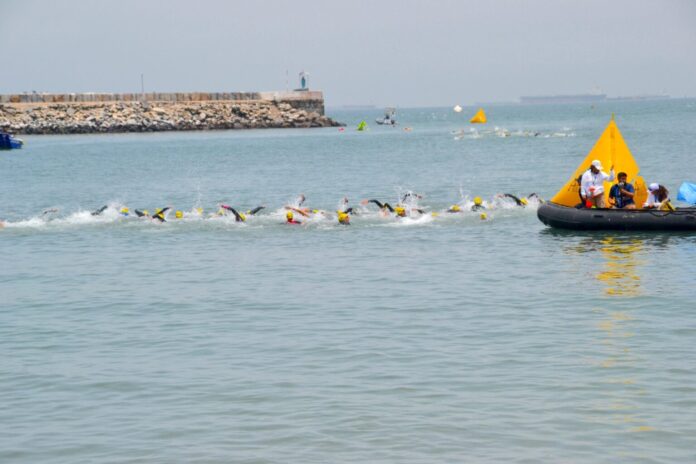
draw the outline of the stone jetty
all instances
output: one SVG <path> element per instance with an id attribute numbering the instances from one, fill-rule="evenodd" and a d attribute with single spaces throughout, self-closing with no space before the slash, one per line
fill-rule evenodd
<path id="1" fill-rule="evenodd" d="M 17 134 L 69 134 L 234 129 L 289 128 L 331 127 L 342 125 L 325 116 L 323 94 L 317 91 L 287 92 L 211 93 L 89 94 L 42 94 L 0 95 L 0 130 Z"/>

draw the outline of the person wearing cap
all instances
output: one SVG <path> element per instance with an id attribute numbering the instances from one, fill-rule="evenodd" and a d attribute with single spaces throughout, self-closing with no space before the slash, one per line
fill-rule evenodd
<path id="1" fill-rule="evenodd" d="M 644 203 L 643 208 L 648 209 L 672 209 L 669 198 L 669 192 L 667 188 L 657 183 L 651 183 L 648 187 L 649 195 L 647 201 Z"/>
<path id="2" fill-rule="evenodd" d="M 289 224 L 299 225 L 303 223 L 302 222 L 295 220 L 294 217 L 293 211 L 288 210 L 286 213 L 286 223 Z"/>
<path id="3" fill-rule="evenodd" d="M 604 181 L 610 182 L 614 180 L 614 167 L 612 166 L 609 174 L 604 173 L 600 160 L 593 160 L 589 168 L 582 176 L 580 182 L 580 193 L 586 207 L 605 208 L 604 195 Z"/>
<path id="4" fill-rule="evenodd" d="M 615 209 L 636 209 L 634 198 L 635 190 L 632 184 L 627 182 L 627 174 L 624 172 L 620 172 L 617 176 L 618 182 L 611 187 L 609 194 L 609 201 Z"/>

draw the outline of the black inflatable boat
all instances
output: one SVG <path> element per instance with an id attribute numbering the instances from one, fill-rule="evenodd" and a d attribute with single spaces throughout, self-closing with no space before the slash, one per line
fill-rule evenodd
<path id="1" fill-rule="evenodd" d="M 585 208 L 579 209 L 563 206 L 552 203 L 544 203 L 537 209 L 537 216 L 545 225 L 557 228 L 577 230 L 610 230 L 643 231 L 647 230 L 662 231 L 696 231 L 696 207 L 684 208 L 678 208 L 674 211 L 638 210 L 606 209 L 589 209 Z"/>

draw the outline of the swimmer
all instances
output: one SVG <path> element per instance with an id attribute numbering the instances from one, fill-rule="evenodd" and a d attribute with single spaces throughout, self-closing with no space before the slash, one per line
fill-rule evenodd
<path id="1" fill-rule="evenodd" d="M 339 208 L 337 212 L 338 213 L 342 212 L 348 214 L 357 214 L 353 207 L 349 207 L 348 204 L 349 204 L 349 200 L 347 197 L 343 197 L 339 205 Z"/>
<path id="2" fill-rule="evenodd" d="M 339 224 L 346 225 L 350 225 L 350 216 L 348 212 L 342 211 L 337 211 L 337 219 Z"/>
<path id="3" fill-rule="evenodd" d="M 527 198 L 520 198 L 514 195 L 507 193 L 505 193 L 501 195 L 498 195 L 498 197 L 503 198 L 505 197 L 513 199 L 516 202 L 517 206 L 524 207 L 528 206 L 528 202 Z"/>
<path id="4" fill-rule="evenodd" d="M 287 211 L 286 216 L 286 223 L 289 224 L 299 225 L 303 223 L 302 222 L 295 220 L 294 217 L 293 211 Z"/>
<path id="5" fill-rule="evenodd" d="M 421 199 L 422 199 L 422 195 L 413 193 L 412 191 L 409 191 L 403 195 L 401 202 L 403 203 L 407 203 L 407 201 L 417 201 Z"/>
<path id="6" fill-rule="evenodd" d="M 172 207 L 165 207 L 160 209 L 160 208 L 156 209 L 155 214 L 150 215 L 148 210 L 135 210 L 136 215 L 139 217 L 146 217 L 155 220 L 159 220 L 162 224 L 162 222 L 166 222 L 165 213 Z"/>
<path id="7" fill-rule="evenodd" d="M 540 203 L 544 203 L 544 201 L 537 193 L 533 192 L 534 193 L 530 193 L 527 197 L 529 200 L 534 199 Z"/>
<path id="8" fill-rule="evenodd" d="M 92 216 L 98 216 L 102 214 L 107 208 L 108 210 L 108 205 L 105 205 L 100 208 L 96 210 L 91 213 Z"/>
<path id="9" fill-rule="evenodd" d="M 130 212 L 128 207 L 123 207 L 119 210 L 119 214 L 123 216 L 129 216 L 129 212 Z"/>
<path id="10" fill-rule="evenodd" d="M 259 206 L 251 210 L 249 210 L 245 213 L 241 213 L 239 212 L 229 205 L 221 204 L 220 207 L 224 210 L 230 211 L 234 214 L 236 222 L 246 222 L 246 215 L 253 215 L 266 207 L 264 206 Z"/>
<path id="11" fill-rule="evenodd" d="M 178 219 L 182 219 L 183 217 L 183 212 L 179 210 L 178 209 L 175 213 L 175 218 Z"/>
<path id="12" fill-rule="evenodd" d="M 475 212 L 484 209 L 486 209 L 484 205 L 483 204 L 481 197 L 475 197 L 474 200 L 474 205 L 472 205 L 471 210 Z"/>
<path id="13" fill-rule="evenodd" d="M 45 209 L 42 213 L 42 216 L 44 216 L 48 214 L 57 213 L 59 210 L 56 208 L 51 208 L 46 210 Z"/>
<path id="14" fill-rule="evenodd" d="M 306 217 L 308 217 L 311 212 L 316 213 L 320 212 L 318 210 L 314 210 L 314 211 L 307 207 L 302 207 L 306 200 L 305 194 L 300 194 L 293 203 L 285 206 L 285 209 L 291 210 L 300 214 Z"/>
<path id="15" fill-rule="evenodd" d="M 315 214 L 320 212 L 321 211 L 317 210 L 310 211 L 309 208 L 299 208 L 288 205 L 287 204 L 284 208 L 290 211 L 287 212 L 294 212 L 299 214 L 305 217 L 309 217 L 310 213 L 315 213 Z"/>
<path id="16" fill-rule="evenodd" d="M 382 203 L 376 199 L 372 199 L 368 200 L 366 199 L 361 201 L 361 205 L 366 205 L 370 203 L 374 203 L 380 210 L 380 214 L 384 217 L 388 216 L 390 212 L 391 213 L 395 212 L 394 208 L 387 202 Z"/>

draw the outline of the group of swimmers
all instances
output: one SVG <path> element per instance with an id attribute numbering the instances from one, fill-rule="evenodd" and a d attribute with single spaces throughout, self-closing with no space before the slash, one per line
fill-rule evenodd
<path id="1" fill-rule="evenodd" d="M 325 210 L 309 208 L 305 206 L 306 198 L 304 194 L 300 194 L 293 203 L 283 206 L 285 213 L 285 223 L 291 225 L 301 225 L 311 218 L 320 217 L 333 220 L 342 225 L 350 225 L 352 216 L 367 212 L 366 208 L 372 203 L 377 207 L 379 215 L 383 217 L 392 217 L 396 219 L 411 218 L 418 218 L 426 215 L 437 216 L 441 214 L 453 214 L 462 213 L 466 211 L 477 212 L 482 220 L 488 219 L 486 212 L 487 207 L 480 196 L 474 197 L 472 206 L 463 206 L 463 202 L 453 204 L 445 210 L 440 212 L 434 211 L 428 212 L 419 206 L 418 202 L 422 199 L 422 195 L 412 192 L 407 192 L 393 205 L 388 202 L 375 199 L 365 199 L 360 202 L 362 208 L 357 209 L 351 206 L 347 196 L 341 200 L 335 214 Z M 117 210 L 119 215 L 123 217 L 133 217 L 150 220 L 159 223 L 167 222 L 169 213 L 174 209 L 170 206 L 155 209 L 152 213 L 148 210 L 142 209 L 136 209 L 132 210 L 126 206 L 118 206 Z M 255 215 L 266 207 L 261 205 L 249 210 L 243 210 L 227 204 L 219 204 L 217 211 L 208 216 L 214 217 L 233 216 L 236 222 L 246 222 L 249 217 Z M 513 201 L 516 206 L 526 207 L 533 198 L 540 202 L 542 201 L 535 192 L 523 198 L 507 193 L 495 195 L 495 199 L 503 200 L 508 199 Z M 180 210 L 174 210 L 174 217 L 176 221 L 191 215 L 201 217 L 205 214 L 202 208 L 197 208 L 191 213 L 185 213 Z M 89 213 L 93 216 L 103 216 L 110 206 L 105 205 Z M 48 209 L 43 212 L 44 216 L 59 211 L 56 209 Z M 4 224 L 0 220 L 0 228 Z"/>
<path id="2" fill-rule="evenodd" d="M 584 208 L 606 208 L 604 197 L 604 182 L 612 182 L 615 177 L 613 165 L 608 173 L 604 172 L 600 161 L 595 159 L 578 180 L 580 185 L 579 191 L 581 202 L 577 207 Z M 635 187 L 627 181 L 627 174 L 620 171 L 616 177 L 617 181 L 610 189 L 608 198 L 611 208 L 622 209 L 636 209 L 635 199 Z M 657 183 L 651 183 L 648 187 L 649 196 L 642 206 L 645 209 L 674 210 L 669 198 L 669 192 L 667 188 Z"/>
<path id="3" fill-rule="evenodd" d="M 376 205 L 381 217 L 410 218 L 416 218 L 429 213 L 418 206 L 418 200 L 422 199 L 422 195 L 412 192 L 408 192 L 401 197 L 401 201 L 393 206 L 389 203 L 374 199 L 363 199 L 360 204 L 366 207 L 370 204 Z M 307 218 L 314 214 L 327 215 L 324 210 L 314 210 L 304 207 L 305 197 L 302 193 L 296 201 L 296 206 L 286 205 L 286 223 L 291 224 L 302 224 L 302 222 L 295 219 L 295 212 Z M 336 212 L 336 218 L 339 224 L 349 225 L 351 216 L 358 214 L 357 210 L 349 206 L 349 199 L 344 197 L 341 202 L 339 208 Z M 523 199 L 508 193 L 496 195 L 496 198 L 509 198 L 515 201 L 516 206 L 527 207 L 530 199 L 535 198 L 539 201 L 543 202 L 535 192 Z M 480 212 L 480 218 L 483 220 L 487 219 L 487 214 L 481 211 L 486 209 L 481 198 L 476 196 L 470 209 L 474 212 Z M 465 212 L 459 202 L 450 206 L 445 212 L 451 214 Z M 438 216 L 439 212 L 429 212 L 433 216 Z"/>

